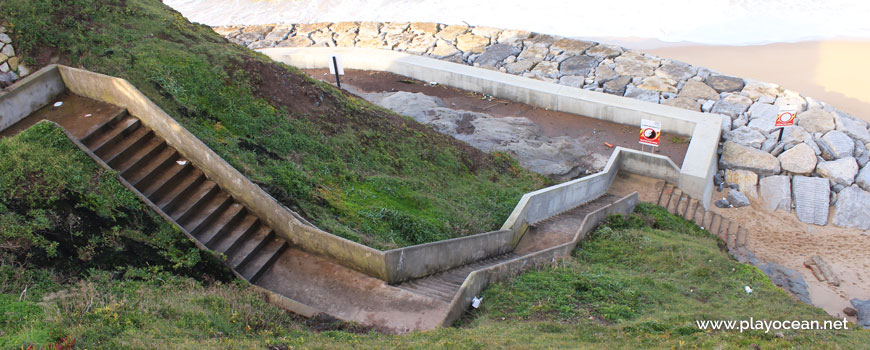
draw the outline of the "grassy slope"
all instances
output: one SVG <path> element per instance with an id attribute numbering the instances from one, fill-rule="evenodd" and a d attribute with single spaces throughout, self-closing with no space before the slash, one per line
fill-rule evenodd
<path id="1" fill-rule="evenodd" d="M 264 349 L 318 348 L 337 349 L 357 348 L 472 349 L 501 348 L 727 348 L 744 349 L 755 343 L 766 349 L 814 348 L 855 349 L 870 343 L 870 331 L 785 331 L 783 339 L 761 332 L 698 332 L 691 326 L 694 319 L 830 319 L 819 309 L 795 302 L 754 267 L 737 263 L 720 249 L 722 242 L 689 222 L 666 213 L 662 208 L 643 204 L 631 218 L 612 217 L 559 266 L 528 272 L 509 282 L 494 285 L 484 292 L 483 308 L 468 315 L 457 327 L 399 336 L 368 333 L 352 326 L 300 319 L 272 305 L 243 284 L 213 281 L 221 271 L 204 262 L 141 254 L 123 261 L 120 266 L 109 265 L 114 252 L 133 245 L 123 243 L 136 238 L 146 247 L 168 244 L 180 251 L 190 251 L 190 244 L 177 232 L 165 227 L 114 180 L 114 175 L 95 166 L 56 129 L 43 123 L 14 138 L 0 140 L 0 156 L 3 176 L 3 218 L 33 212 L 39 204 L 53 218 L 68 217 L 69 206 L 46 204 L 45 198 L 60 198 L 111 223 L 121 234 L 116 245 L 94 249 L 96 259 L 64 254 L 51 258 L 37 258 L 7 245 L 0 246 L 0 349 L 17 349 L 56 343 L 61 339 L 75 339 L 77 348 L 98 349 L 158 348 L 165 349 Z M 77 252 L 112 235 L 101 230 L 81 236 L 101 238 L 69 241 L 58 238 L 71 235 L 68 226 L 57 225 L 52 229 L 35 229 L 33 233 L 49 240 L 41 243 L 31 235 L 6 233 L 2 242 L 32 242 L 35 247 L 57 246 L 58 252 Z M 212 272 L 204 277 L 184 277 L 184 267 L 174 268 L 179 262 Z M 155 225 L 170 238 L 161 239 L 139 232 L 143 226 Z M 755 290 L 750 296 L 742 290 L 747 283 Z"/>
<path id="2" fill-rule="evenodd" d="M 36 66 L 56 61 L 128 79 L 211 148 L 286 205 L 300 212 L 320 227 L 347 238 L 381 249 L 410 245 L 497 229 L 523 193 L 542 186 L 541 179 L 519 168 L 513 160 L 502 155 L 489 156 L 419 124 L 356 99 L 343 96 L 338 90 L 309 78 L 294 68 L 274 64 L 263 56 L 225 41 L 208 27 L 192 24 L 156 0 L 0 0 L 0 17 L 9 22 L 19 48 Z"/>

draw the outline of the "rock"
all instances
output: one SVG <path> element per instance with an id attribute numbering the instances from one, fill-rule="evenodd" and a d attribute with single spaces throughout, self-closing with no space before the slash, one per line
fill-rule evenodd
<path id="1" fill-rule="evenodd" d="M 855 143 L 851 138 L 841 131 L 833 130 L 828 132 L 821 138 L 820 145 L 821 149 L 823 152 L 823 157 L 826 150 L 831 152 L 830 156 L 837 159 L 841 158 L 850 157 L 854 154 Z"/>
<path id="2" fill-rule="evenodd" d="M 779 92 L 779 86 L 775 84 L 761 82 L 747 79 L 745 81 L 745 85 L 742 91 L 744 93 L 753 100 L 757 100 L 762 97 L 766 97 L 771 100 L 770 103 L 773 103 Z"/>
<path id="3" fill-rule="evenodd" d="M 785 144 L 789 144 L 794 145 L 805 142 L 807 134 L 800 126 L 787 126 L 782 129 L 782 136 L 781 141 Z"/>
<path id="4" fill-rule="evenodd" d="M 725 176 L 727 183 L 733 184 L 737 184 L 740 191 L 753 196 L 757 196 L 756 185 L 758 182 L 758 175 L 750 171 L 742 170 L 734 170 L 728 169 Z M 729 201 L 736 206 L 735 202 L 729 198 Z"/>
<path id="5" fill-rule="evenodd" d="M 475 35 L 481 36 L 493 39 L 497 38 L 498 35 L 501 31 L 501 29 L 490 27 L 480 26 L 472 28 L 472 33 Z"/>
<path id="6" fill-rule="evenodd" d="M 831 181 L 831 185 L 839 184 L 845 186 L 849 186 L 853 184 L 859 169 L 855 158 L 849 157 L 840 159 L 832 161 L 825 161 L 818 164 L 816 168 L 816 172 L 823 177 Z"/>
<path id="7" fill-rule="evenodd" d="M 330 30 L 336 34 L 347 33 L 357 33 L 359 26 L 359 24 L 355 22 L 337 22 L 329 26 Z M 413 23 L 412 26 L 413 29 Z"/>
<path id="8" fill-rule="evenodd" d="M 717 200 L 714 204 L 716 207 L 721 208 L 731 208 L 732 206 L 727 200 L 723 198 L 724 199 Z"/>
<path id="9" fill-rule="evenodd" d="M 855 179 L 855 183 L 861 188 L 867 191 L 870 191 L 870 167 L 865 166 L 860 171 Z"/>
<path id="10" fill-rule="evenodd" d="M 706 112 L 707 113 L 711 112 L 714 106 L 715 102 L 716 101 L 710 100 L 706 100 L 708 101 L 703 102 L 701 109 L 702 109 L 702 112 Z"/>
<path id="11" fill-rule="evenodd" d="M 522 51 L 518 57 L 518 61 L 523 60 L 531 60 L 535 62 L 544 60 L 549 53 L 549 48 L 542 46 L 528 46 Z"/>
<path id="12" fill-rule="evenodd" d="M 548 61 L 542 61 L 537 64 L 531 71 L 533 74 L 544 77 L 551 78 L 558 78 L 559 76 L 558 64 L 556 62 Z"/>
<path id="13" fill-rule="evenodd" d="M 728 132 L 723 135 L 723 139 L 727 141 L 731 141 L 745 146 L 749 146 L 755 148 L 760 148 L 762 143 L 766 140 L 764 135 L 757 131 L 744 126 Z"/>
<path id="14" fill-rule="evenodd" d="M 598 64 L 598 60 L 592 57 L 581 55 L 569 58 L 561 62 L 559 69 L 560 73 L 564 75 L 578 75 L 585 76 L 589 75 Z"/>
<path id="15" fill-rule="evenodd" d="M 474 61 L 482 66 L 494 66 L 508 57 L 519 53 L 519 50 L 510 45 L 504 44 L 497 44 L 489 47 Z"/>
<path id="16" fill-rule="evenodd" d="M 749 114 L 750 120 L 755 119 L 767 119 L 775 122 L 779 111 L 779 107 L 768 104 L 755 102 L 757 103 L 752 104 L 747 113 Z"/>
<path id="17" fill-rule="evenodd" d="M 835 118 L 836 130 L 841 131 L 850 137 L 862 143 L 866 143 L 870 142 L 870 132 L 868 132 L 867 125 L 865 122 L 837 115 Z"/>
<path id="18" fill-rule="evenodd" d="M 806 100 L 798 94 L 794 92 L 790 91 L 786 91 L 784 95 L 777 97 L 775 104 L 777 106 L 785 106 L 787 105 L 796 107 L 798 113 L 802 112 L 806 110 L 807 104 Z"/>
<path id="19" fill-rule="evenodd" d="M 858 325 L 865 329 L 870 329 L 870 300 L 851 299 L 850 302 L 857 311 L 857 317 Z"/>
<path id="20" fill-rule="evenodd" d="M 3 73 L 0 73 L 0 89 L 2 89 L 8 86 L 9 86 L 17 80 L 13 72 L 7 72 Z"/>
<path id="21" fill-rule="evenodd" d="M 839 192 L 837 201 L 834 209 L 833 224 L 840 227 L 853 228 L 864 230 L 870 229 L 870 192 L 861 189 L 857 186 L 849 186 Z"/>
<path id="22" fill-rule="evenodd" d="M 798 219 L 802 222 L 820 225 L 827 225 L 830 199 L 830 186 L 828 180 L 822 178 L 801 176 L 795 175 L 792 181 L 792 197 L 794 201 L 795 212 Z"/>
<path id="23" fill-rule="evenodd" d="M 642 83 L 638 87 L 642 89 L 653 91 L 664 92 L 677 93 L 676 82 L 672 80 L 658 76 L 652 76 L 644 78 Z"/>
<path id="24" fill-rule="evenodd" d="M 777 175 L 781 170 L 779 160 L 770 154 L 750 147 L 743 146 L 731 141 L 726 141 L 720 161 L 721 168 L 728 169 L 737 169 L 748 170 L 760 175 Z"/>
<path id="25" fill-rule="evenodd" d="M 631 81 L 631 77 L 625 76 L 619 76 L 618 78 L 605 82 L 603 86 L 605 92 L 621 96 L 625 95 L 626 87 Z"/>
<path id="26" fill-rule="evenodd" d="M 531 36 L 531 32 L 518 30 L 505 30 L 500 33 L 497 42 L 499 43 L 508 44 L 512 44 L 518 41 L 522 41 L 527 39 Z"/>
<path id="27" fill-rule="evenodd" d="M 370 38 L 379 36 L 380 32 L 381 24 L 378 22 L 360 22 L 358 30 L 358 35 L 361 37 L 365 37 Z"/>
<path id="28" fill-rule="evenodd" d="M 706 82 L 717 91 L 721 93 L 724 92 L 732 92 L 737 91 L 743 89 L 745 84 L 743 79 L 735 77 L 720 75 L 712 75 L 706 79 Z"/>
<path id="29" fill-rule="evenodd" d="M 685 63 L 674 61 L 669 61 L 661 66 L 661 67 L 655 70 L 655 75 L 678 82 L 685 81 L 693 76 L 697 73 L 697 69 L 690 65 Z"/>
<path id="30" fill-rule="evenodd" d="M 651 58 L 635 52 L 627 52 L 622 55 L 614 59 L 615 63 L 615 71 L 621 75 L 626 75 L 634 77 L 644 77 L 652 75 L 657 67 L 659 66 L 659 60 Z"/>
<path id="31" fill-rule="evenodd" d="M 770 263 L 758 264 L 758 268 L 768 276 L 772 283 L 782 288 L 796 297 L 801 302 L 812 305 L 807 284 L 800 273 L 794 270 L 790 269 L 778 264 Z"/>
<path id="32" fill-rule="evenodd" d="M 796 119 L 796 124 L 800 126 L 811 133 L 819 132 L 824 133 L 834 129 L 835 127 L 834 116 L 828 112 L 820 109 L 811 109 L 802 113 L 798 113 Z"/>
<path id="33" fill-rule="evenodd" d="M 745 194 L 740 191 L 732 190 L 728 193 L 727 201 L 732 205 L 737 208 L 746 206 L 750 205 L 749 199 L 747 198 Z"/>
<path id="34" fill-rule="evenodd" d="M 810 175 L 816 167 L 816 157 L 814 152 L 811 147 L 803 143 L 801 143 L 786 151 L 778 156 L 782 169 L 788 173 Z"/>
<path id="35" fill-rule="evenodd" d="M 328 29 L 329 23 L 318 22 L 320 23 L 304 23 L 295 25 L 295 31 L 297 36 L 301 35 L 306 36 L 310 33 L 323 29 Z M 243 32 L 247 30 L 243 30 Z"/>
<path id="36" fill-rule="evenodd" d="M 846 316 L 853 317 L 857 315 L 857 310 L 851 307 L 845 307 L 842 311 Z"/>
<path id="37" fill-rule="evenodd" d="M 8 63 L 4 62 L 5 63 L 0 64 L 0 73 L 5 73 L 10 72 L 10 69 Z"/>
<path id="38" fill-rule="evenodd" d="M 464 25 L 449 25 L 437 33 L 436 36 L 444 40 L 451 42 L 457 39 L 461 35 L 465 34 L 468 31 L 469 27 Z"/>
<path id="39" fill-rule="evenodd" d="M 401 44 L 397 47 L 401 50 L 410 52 L 418 54 L 422 54 L 430 50 L 435 45 L 438 40 L 433 35 L 429 34 L 421 34 L 414 37 L 411 41 L 406 43 L 406 45 Z"/>
<path id="40" fill-rule="evenodd" d="M 706 84 L 702 82 L 694 80 L 688 80 L 683 86 L 678 96 L 694 99 L 719 100 L 719 94 L 712 88 Z"/>
<path id="41" fill-rule="evenodd" d="M 435 57 L 442 58 L 452 56 L 461 52 L 453 46 L 450 42 L 443 40 L 438 40 L 435 45 L 433 49 L 431 49 L 429 54 Z"/>
<path id="42" fill-rule="evenodd" d="M 293 25 L 278 25 L 273 28 L 274 29 L 265 36 L 264 40 L 277 42 L 279 41 L 286 40 L 293 28 Z"/>
<path id="43" fill-rule="evenodd" d="M 759 188 L 760 195 L 763 200 L 763 207 L 769 211 L 773 212 L 778 209 L 782 209 L 788 212 L 791 212 L 791 191 L 789 177 L 787 176 L 777 175 L 762 178 L 759 182 L 760 183 Z"/>
<path id="44" fill-rule="evenodd" d="M 0 43 L 9 44 L 12 42 L 10 36 L 4 33 L 3 33 L 1 34 L 0 35 Z"/>
<path id="45" fill-rule="evenodd" d="M 505 67 L 507 72 L 513 74 L 518 74 L 526 71 L 531 69 L 535 65 L 536 61 L 530 60 L 523 60 L 512 63 L 506 64 Z"/>
<path id="46" fill-rule="evenodd" d="M 748 97 L 736 94 L 731 94 L 716 102 L 711 112 L 730 116 L 733 118 L 747 111 L 752 102 Z"/>
<path id="47" fill-rule="evenodd" d="M 410 25 L 410 23 L 406 22 L 389 22 L 384 24 L 382 28 L 381 27 L 381 32 L 387 34 L 387 35 L 392 34 L 401 34 L 406 32 Z"/>
<path id="48" fill-rule="evenodd" d="M 870 152 L 864 152 L 863 154 L 856 158 L 856 160 L 859 166 L 863 168 L 864 166 L 865 168 L 868 163 L 870 163 Z"/>
<path id="49" fill-rule="evenodd" d="M 659 103 L 659 92 L 641 89 L 629 84 L 626 87 L 624 96 L 627 97 L 637 99 L 643 101 L 654 103 Z"/>
<path id="50" fill-rule="evenodd" d="M 599 85 L 603 84 L 608 81 L 618 78 L 619 76 L 613 69 L 609 67 L 602 63 L 598 67 L 596 71 L 595 80 Z"/>
<path id="51" fill-rule="evenodd" d="M 386 48 L 388 47 L 385 41 L 379 37 L 364 37 L 360 34 L 356 43 L 355 44 L 356 47 L 369 48 Z M 288 41 L 294 38 L 299 38 L 297 37 L 291 37 Z"/>
<path id="52" fill-rule="evenodd" d="M 341 32 L 336 34 L 333 38 L 337 46 L 342 47 L 354 47 L 356 42 L 357 37 L 356 33 Z"/>
<path id="53" fill-rule="evenodd" d="M 596 44 L 592 42 L 570 39 L 565 38 L 555 41 L 550 47 L 550 52 L 557 52 L 553 54 L 563 53 L 562 52 L 572 55 L 579 55 Z"/>
<path id="54" fill-rule="evenodd" d="M 721 125 L 722 133 L 724 133 L 728 132 L 732 130 L 732 122 L 730 118 L 730 117 L 723 115 L 719 115 L 719 116 L 721 120 Z"/>
<path id="55" fill-rule="evenodd" d="M 337 46 L 333 40 L 333 36 L 331 32 L 316 31 L 318 32 L 311 33 L 309 37 L 314 41 L 314 46 L 323 47 L 332 47 Z M 394 39 L 396 43 L 401 42 L 405 42 L 410 39 L 410 37 L 404 38 Z M 387 36 L 389 42 L 391 36 Z M 391 46 L 395 46 L 395 44 L 391 44 Z"/>
<path id="56" fill-rule="evenodd" d="M 663 104 L 670 106 L 681 108 L 693 111 L 700 112 L 701 110 L 701 104 L 694 99 L 682 97 L 678 96 L 664 101 Z M 730 118 L 728 118 L 727 122 L 730 130 Z"/>
<path id="57" fill-rule="evenodd" d="M 562 76 L 559 80 L 559 84 L 574 87 L 578 87 L 578 88 L 582 87 L 585 83 L 586 78 L 582 76 Z"/>
<path id="58" fill-rule="evenodd" d="M 600 44 L 599 44 L 591 48 L 587 49 L 585 54 L 594 57 L 601 59 L 612 58 L 619 56 L 622 52 L 622 49 L 618 47 Z"/>

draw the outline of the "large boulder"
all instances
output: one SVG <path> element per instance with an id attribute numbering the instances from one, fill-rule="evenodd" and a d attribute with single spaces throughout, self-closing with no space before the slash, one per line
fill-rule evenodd
<path id="1" fill-rule="evenodd" d="M 745 96 L 737 94 L 731 94 L 715 103 L 711 112 L 713 113 L 724 114 L 734 118 L 742 113 L 746 112 L 749 107 L 752 103 L 752 100 Z"/>
<path id="2" fill-rule="evenodd" d="M 764 263 L 762 264 L 758 264 L 759 269 L 767 275 L 771 282 L 794 295 L 800 302 L 812 305 L 807 284 L 800 273 L 796 271 L 774 263 Z"/>
<path id="3" fill-rule="evenodd" d="M 791 190 L 790 181 L 788 176 L 777 175 L 765 177 L 760 180 L 759 190 L 761 198 L 763 199 L 763 207 L 772 212 L 778 209 L 782 209 L 788 212 L 791 212 Z"/>
<path id="4" fill-rule="evenodd" d="M 477 57 L 474 62 L 482 66 L 494 66 L 503 61 L 508 57 L 519 53 L 518 49 L 511 45 L 503 44 L 497 44 L 489 47 L 484 51 L 484 53 Z"/>
<path id="5" fill-rule="evenodd" d="M 568 58 L 561 62 L 559 69 L 560 73 L 564 75 L 576 75 L 585 76 L 592 72 L 594 68 L 598 65 L 598 60 L 592 57 L 581 55 Z"/>
<path id="6" fill-rule="evenodd" d="M 718 100 L 720 96 L 713 88 L 706 84 L 702 82 L 694 80 L 688 80 L 684 85 L 678 96 L 693 99 Z"/>
<path id="7" fill-rule="evenodd" d="M 663 64 L 660 68 L 655 71 L 655 75 L 676 81 L 684 81 L 694 76 L 697 72 L 696 68 L 688 64 L 675 61 L 671 61 Z"/>
<path id="8" fill-rule="evenodd" d="M 587 55 L 601 59 L 612 58 L 619 56 L 622 52 L 621 47 L 599 44 L 585 51 Z"/>
<path id="9" fill-rule="evenodd" d="M 758 182 L 758 175 L 750 171 L 744 170 L 737 170 L 727 169 L 725 179 L 728 184 L 737 184 L 740 191 L 754 196 L 757 195 L 756 186 Z"/>
<path id="10" fill-rule="evenodd" d="M 854 185 L 841 190 L 838 194 L 834 210 L 833 224 L 840 227 L 853 228 L 864 230 L 870 229 L 870 192 L 865 191 Z"/>
<path id="11" fill-rule="evenodd" d="M 818 174 L 831 181 L 831 185 L 837 185 L 850 186 L 854 181 L 859 169 L 858 165 L 855 158 L 849 157 L 831 161 L 823 161 L 818 164 L 816 170 Z"/>
<path id="12" fill-rule="evenodd" d="M 769 119 L 775 121 L 779 111 L 779 107 L 769 104 L 756 102 L 749 108 L 748 113 L 751 119 Z"/>
<path id="13" fill-rule="evenodd" d="M 834 116 L 830 113 L 821 109 L 811 109 L 805 112 L 798 113 L 796 120 L 797 125 L 801 126 L 810 133 L 818 133 L 816 132 L 824 133 L 834 129 L 835 127 Z"/>
<path id="14" fill-rule="evenodd" d="M 846 134 L 840 131 L 833 130 L 828 132 L 822 137 L 820 146 L 824 156 L 827 160 L 829 157 L 838 159 L 852 156 L 855 148 L 855 142 Z M 827 158 L 824 154 L 826 150 L 831 151 Z"/>
<path id="15" fill-rule="evenodd" d="M 863 189 L 869 191 L 870 191 L 870 167 L 866 166 L 859 172 L 854 182 Z"/>
<path id="16" fill-rule="evenodd" d="M 730 190 L 727 196 L 727 201 L 731 204 L 736 208 L 748 206 L 750 205 L 750 202 L 746 195 L 740 191 L 734 190 Z"/>
<path id="17" fill-rule="evenodd" d="M 725 133 L 722 138 L 727 141 L 731 141 L 741 145 L 756 148 L 760 148 L 762 144 L 766 139 L 764 135 L 757 131 L 748 127 L 744 126 Z"/>
<path id="18" fill-rule="evenodd" d="M 797 174 L 803 174 L 807 175 L 811 173 L 816 169 L 817 161 L 816 155 L 811 147 L 804 143 L 801 143 L 788 150 L 778 156 L 782 169 L 790 173 Z"/>
<path id="19" fill-rule="evenodd" d="M 836 130 L 841 131 L 856 140 L 862 143 L 866 143 L 870 142 L 870 131 L 868 131 L 866 122 L 839 115 L 835 116 Z"/>
<path id="20" fill-rule="evenodd" d="M 456 47 L 463 52 L 482 53 L 486 47 L 486 46 L 490 44 L 490 39 L 486 37 L 476 35 L 468 33 L 461 35 L 456 38 Z"/>
<path id="21" fill-rule="evenodd" d="M 830 184 L 828 180 L 821 178 L 795 175 L 792 181 L 792 197 L 794 201 L 795 213 L 798 218 L 801 222 L 809 223 L 819 225 L 826 225 L 828 221 L 828 217 L 830 201 Z"/>
<path id="22" fill-rule="evenodd" d="M 713 75 L 707 78 L 707 83 L 717 91 L 721 93 L 722 92 L 729 92 L 738 91 L 744 88 L 745 83 L 744 83 L 743 79 L 735 77 L 720 75 Z"/>
<path id="23" fill-rule="evenodd" d="M 849 301 L 857 311 L 857 315 L 858 325 L 864 329 L 870 329 L 870 300 L 865 300 L 853 299 Z"/>
<path id="24" fill-rule="evenodd" d="M 757 149 L 741 145 L 731 141 L 726 141 L 720 161 L 721 168 L 728 169 L 739 169 L 751 171 L 760 175 L 774 175 L 780 173 L 781 169 L 779 160 L 770 154 Z"/>
<path id="25" fill-rule="evenodd" d="M 806 141 L 806 134 L 804 130 L 799 126 L 789 126 L 782 128 L 781 143 L 786 144 L 796 145 L 802 143 Z"/>
<path id="26" fill-rule="evenodd" d="M 595 45 L 595 43 L 586 41 L 577 40 L 564 38 L 556 41 L 550 46 L 550 51 L 555 55 L 560 53 L 564 53 L 572 55 L 580 55 L 589 48 Z"/>

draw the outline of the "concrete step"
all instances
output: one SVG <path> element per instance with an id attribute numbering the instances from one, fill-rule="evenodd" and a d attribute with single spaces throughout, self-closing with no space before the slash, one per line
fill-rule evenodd
<path id="1" fill-rule="evenodd" d="M 88 146 L 96 155 L 102 157 L 110 149 L 122 140 L 135 131 L 142 125 L 139 119 L 128 116 L 127 117 L 118 122 L 115 126 L 104 134 L 95 139 L 92 146 Z"/>
<path id="2" fill-rule="evenodd" d="M 229 255 L 233 249 L 251 233 L 258 228 L 257 223 L 258 220 L 256 216 L 248 214 L 244 214 L 246 215 L 223 231 L 213 239 L 213 242 L 209 242 L 208 246 L 215 251 Z"/>
<path id="3" fill-rule="evenodd" d="M 192 232 L 193 235 L 207 246 L 216 238 L 224 234 L 233 227 L 232 225 L 236 224 L 244 218 L 246 214 L 246 210 L 244 206 L 238 203 L 232 203 L 227 209 L 222 212 L 210 223 L 204 225 Z"/>
<path id="4" fill-rule="evenodd" d="M 93 145 L 100 139 L 110 130 L 116 127 L 119 122 L 126 119 L 129 115 L 128 111 L 122 109 L 114 116 L 101 125 L 95 128 L 89 133 L 80 139 L 81 142 L 90 149 L 93 149 Z"/>
<path id="5" fill-rule="evenodd" d="M 289 247 L 288 243 L 282 239 L 273 236 L 266 244 L 260 246 L 258 250 L 254 252 L 251 256 L 245 259 L 241 265 L 235 269 L 245 278 L 252 283 L 256 283 L 259 278 L 281 254 L 285 250 Z"/>

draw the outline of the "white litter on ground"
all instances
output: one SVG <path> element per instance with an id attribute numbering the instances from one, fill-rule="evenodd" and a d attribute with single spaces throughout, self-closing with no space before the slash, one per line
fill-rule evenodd
<path id="1" fill-rule="evenodd" d="M 481 301 L 482 303 L 483 298 L 474 297 L 472 301 L 472 307 L 476 309 L 480 307 Z"/>
<path id="2" fill-rule="evenodd" d="M 744 289 L 747 294 L 751 294 L 753 290 L 752 289 L 751 287 L 747 285 L 747 286 L 744 287 Z"/>
<path id="3" fill-rule="evenodd" d="M 91 114 L 85 114 L 84 117 L 87 118 L 91 117 L 93 115 Z"/>
<path id="4" fill-rule="evenodd" d="M 189 162 L 186 160 L 178 160 L 176 163 L 179 165 L 185 165 Z"/>
<path id="5" fill-rule="evenodd" d="M 59 107 L 63 105 L 63 102 L 59 101 L 53 104 L 55 105 L 52 106 L 56 107 Z"/>

